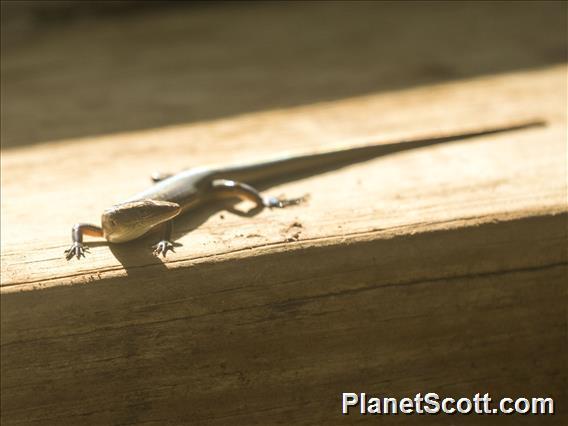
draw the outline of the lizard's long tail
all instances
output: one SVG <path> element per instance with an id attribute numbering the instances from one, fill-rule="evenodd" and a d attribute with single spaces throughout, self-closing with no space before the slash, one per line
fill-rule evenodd
<path id="1" fill-rule="evenodd" d="M 432 137 L 405 140 L 355 147 L 327 152 L 296 156 L 282 157 L 271 161 L 225 168 L 220 172 L 218 178 L 230 179 L 250 183 L 261 183 L 276 179 L 291 180 L 296 179 L 295 175 L 319 173 L 377 157 L 412 149 L 493 134 L 518 130 L 545 125 L 543 120 L 533 119 L 502 126 L 491 127 L 448 134 L 442 134 Z"/>

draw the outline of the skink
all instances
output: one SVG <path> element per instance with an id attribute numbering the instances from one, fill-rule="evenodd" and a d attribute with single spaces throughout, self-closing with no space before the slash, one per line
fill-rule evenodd
<path id="1" fill-rule="evenodd" d="M 276 179 L 317 169 L 334 168 L 361 161 L 406 150 L 420 148 L 432 145 L 532 127 L 544 125 L 543 120 L 530 120 L 504 126 L 480 129 L 475 131 L 450 134 L 437 137 L 402 141 L 351 148 L 315 154 L 292 157 L 282 157 L 275 160 L 251 164 L 214 168 L 192 168 L 173 175 L 157 175 L 152 178 L 156 183 L 147 190 L 105 210 L 102 215 L 101 226 L 84 223 L 76 223 L 72 229 L 72 244 L 65 254 L 67 260 L 84 257 L 87 248 L 82 244 L 85 235 L 105 238 L 109 243 L 122 243 L 137 239 L 151 232 L 161 230 L 161 239 L 154 247 L 154 254 L 166 256 L 168 251 L 173 251 L 174 246 L 171 241 L 172 227 L 172 220 L 179 215 L 186 212 L 211 199 L 227 197 L 252 200 L 261 208 L 280 208 L 300 203 L 303 198 L 286 199 L 264 196 L 253 186 Z"/>

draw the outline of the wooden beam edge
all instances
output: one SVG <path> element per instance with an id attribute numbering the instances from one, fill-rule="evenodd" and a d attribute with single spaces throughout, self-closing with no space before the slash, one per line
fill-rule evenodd
<path id="1" fill-rule="evenodd" d="M 295 242 L 273 242 L 217 254 L 166 262 L 165 264 L 151 264 L 136 266 L 128 271 L 144 271 L 144 275 L 164 278 L 164 274 L 190 269 L 202 268 L 212 264 L 234 261 L 247 258 L 273 256 L 315 248 L 336 247 L 365 243 L 377 240 L 392 240 L 395 245 L 398 238 L 420 234 L 430 234 L 442 231 L 458 231 L 473 227 L 477 227 L 490 224 L 502 224 L 530 219 L 553 220 L 563 219 L 565 224 L 564 228 L 558 231 L 559 237 L 568 242 L 568 205 L 561 204 L 551 207 L 509 212 L 483 217 L 467 217 L 455 218 L 446 221 L 410 224 L 394 228 L 382 229 L 378 228 L 363 232 L 346 234 L 339 236 L 328 236 L 302 240 Z M 121 266 L 102 270 L 95 273 L 83 273 L 56 277 L 48 280 L 24 282 L 2 283 L 0 290 L 0 295 L 47 289 L 56 287 L 78 285 L 92 285 L 112 279 L 121 279 L 125 281 L 136 280 L 138 274 L 131 274 Z M 164 272 L 164 265 L 168 265 L 168 270 Z"/>

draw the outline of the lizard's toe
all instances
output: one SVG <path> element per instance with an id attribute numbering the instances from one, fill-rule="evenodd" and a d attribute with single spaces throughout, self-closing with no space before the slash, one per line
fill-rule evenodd
<path id="1" fill-rule="evenodd" d="M 309 198 L 307 194 L 301 197 L 288 199 L 283 197 L 268 197 L 264 199 L 264 203 L 265 207 L 274 208 L 284 208 L 292 205 L 296 205 L 306 201 Z"/>
<path id="2" fill-rule="evenodd" d="M 80 257 L 85 257 L 85 253 L 89 251 L 88 247 L 83 246 L 83 244 L 79 242 L 74 242 L 69 249 L 65 250 L 65 254 L 66 260 L 70 260 L 71 258 L 75 257 L 78 259 L 82 258 Z"/>

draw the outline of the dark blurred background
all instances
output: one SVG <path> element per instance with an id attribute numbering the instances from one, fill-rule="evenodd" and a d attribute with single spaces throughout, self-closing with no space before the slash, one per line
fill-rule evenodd
<path id="1" fill-rule="evenodd" d="M 308 104 L 427 84 L 564 63 L 567 59 L 566 2 L 251 2 L 1 1 L 1 139 L 3 148 L 19 146 L 53 140 L 150 128 L 213 119 L 250 112 Z"/>

